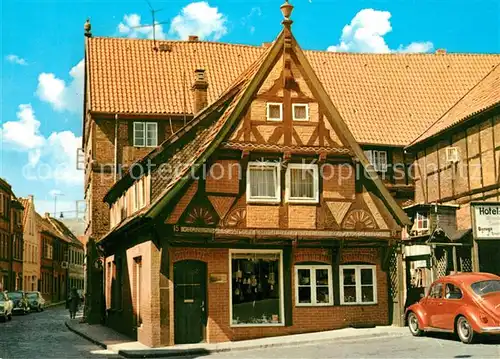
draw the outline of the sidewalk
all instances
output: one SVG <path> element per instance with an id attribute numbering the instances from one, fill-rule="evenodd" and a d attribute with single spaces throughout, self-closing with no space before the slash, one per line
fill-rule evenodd
<path id="1" fill-rule="evenodd" d="M 50 303 L 44 306 L 44 308 L 49 308 L 57 306 L 64 305 L 65 303 L 65 301 L 61 301 L 61 302 Z"/>
<path id="2" fill-rule="evenodd" d="M 386 326 L 364 329 L 349 328 L 313 333 L 299 334 L 233 342 L 228 342 L 213 344 L 202 343 L 198 344 L 189 344 L 158 348 L 150 348 L 119 333 L 103 325 L 90 325 L 83 323 L 78 319 L 67 320 L 66 325 L 69 329 L 103 348 L 127 358 L 155 358 L 194 355 L 207 355 L 211 353 L 230 351 L 236 351 L 267 348 L 272 347 L 285 347 L 324 342 L 358 340 L 381 337 L 397 337 L 404 336 L 407 332 L 407 328 Z"/>

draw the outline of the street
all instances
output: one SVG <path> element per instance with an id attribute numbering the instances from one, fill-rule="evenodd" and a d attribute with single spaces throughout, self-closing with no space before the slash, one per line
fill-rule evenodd
<path id="1" fill-rule="evenodd" d="M 286 358 L 500 358 L 500 338 L 482 338 L 478 344 L 464 345 L 452 336 L 443 334 L 433 334 L 418 338 L 413 337 L 408 333 L 401 337 L 380 337 L 358 340 L 341 340 L 336 342 L 286 347 L 267 348 L 255 350 L 226 352 L 210 354 L 204 357 L 216 359 L 231 358 L 247 359 Z M 117 354 L 106 351 L 68 330 L 63 323 L 69 314 L 64 307 L 49 308 L 41 313 L 33 313 L 25 316 L 17 315 L 10 322 L 0 323 L 0 359 L 41 358 L 118 358 Z M 202 357 L 198 355 L 184 358 Z"/>
<path id="2" fill-rule="evenodd" d="M 64 324 L 65 319 L 69 316 L 68 311 L 62 306 L 53 308 L 49 308 L 40 313 L 31 313 L 27 315 L 15 315 L 12 320 L 0 324 L 0 359 L 56 358 L 60 359 L 67 358 L 116 358 L 116 355 L 106 355 L 106 351 L 83 338 L 69 331 Z"/>
<path id="3" fill-rule="evenodd" d="M 385 358 L 500 358 L 500 340 L 489 340 L 473 345 L 464 345 L 454 338 L 446 335 L 437 335 L 433 334 L 425 337 L 415 338 L 408 334 L 402 337 L 381 337 L 369 339 L 342 341 L 329 344 L 303 345 L 284 348 L 270 348 L 245 352 L 229 352 L 210 355 L 212 359 L 233 358 L 247 359 L 286 358 Z"/>

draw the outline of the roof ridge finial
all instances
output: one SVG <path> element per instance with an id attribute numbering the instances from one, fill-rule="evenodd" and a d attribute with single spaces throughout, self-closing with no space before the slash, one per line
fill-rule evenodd
<path id="1" fill-rule="evenodd" d="M 290 4 L 288 0 L 285 0 L 285 4 L 284 2 L 280 7 L 282 13 L 284 17 L 284 19 L 282 22 L 282 24 L 289 27 L 292 23 L 293 22 L 290 18 L 292 12 L 294 8 L 294 6 Z"/>
<path id="2" fill-rule="evenodd" d="M 91 27 L 90 18 L 87 18 L 87 19 L 84 25 L 84 29 L 85 33 L 83 34 L 87 37 L 91 37 L 92 36 L 91 31 Z"/>

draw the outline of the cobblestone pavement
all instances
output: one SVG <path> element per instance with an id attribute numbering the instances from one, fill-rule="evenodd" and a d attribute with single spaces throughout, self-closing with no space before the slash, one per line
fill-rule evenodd
<path id="1" fill-rule="evenodd" d="M 93 344 L 81 337 L 69 331 L 64 324 L 69 315 L 68 311 L 62 306 L 50 308 L 40 313 L 31 313 L 27 315 L 15 315 L 11 321 L 0 323 L 0 359 L 34 359 L 55 358 L 59 359 L 74 358 L 121 358 L 115 354 L 108 355 L 107 351 Z"/>
<path id="2" fill-rule="evenodd" d="M 207 359 L 225 359 L 229 358 L 248 359 L 275 359 L 288 358 L 292 359 L 305 358 L 371 358 L 426 358 L 469 358 L 473 359 L 500 358 L 500 338 L 493 340 L 484 340 L 478 344 L 464 345 L 452 336 L 434 334 L 423 337 L 414 338 L 409 334 L 402 337 L 381 337 L 372 339 L 337 341 L 330 344 L 318 344 L 304 345 L 293 347 L 271 348 L 248 351 L 223 352 L 206 356 Z"/>

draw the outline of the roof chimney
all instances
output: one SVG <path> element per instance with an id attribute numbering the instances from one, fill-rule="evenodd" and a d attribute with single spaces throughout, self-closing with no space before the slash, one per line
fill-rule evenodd
<path id="1" fill-rule="evenodd" d="M 92 36 L 91 31 L 91 26 L 90 19 L 87 19 L 84 25 L 84 29 L 85 33 L 83 34 L 87 37 L 91 37 Z"/>
<path id="2" fill-rule="evenodd" d="M 50 218 L 51 217 L 49 212 L 45 212 L 44 217 L 46 218 Z"/>
<path id="3" fill-rule="evenodd" d="M 207 106 L 208 102 L 207 93 L 208 83 L 205 76 L 205 69 L 195 69 L 195 81 L 192 88 L 194 95 L 193 103 L 194 103 L 193 113 L 195 114 Z"/>
<path id="4" fill-rule="evenodd" d="M 33 203 L 34 201 L 34 196 L 32 195 L 28 195 L 28 199 L 30 203 Z"/>
<path id="5" fill-rule="evenodd" d="M 435 53 L 437 55 L 445 55 L 446 53 L 446 49 L 437 49 Z"/>
<path id="6" fill-rule="evenodd" d="M 189 35 L 188 40 L 189 41 L 193 41 L 191 42 L 198 41 L 199 41 L 199 37 L 196 35 Z"/>
<path id="7" fill-rule="evenodd" d="M 262 45 L 263 48 L 268 48 L 270 47 L 272 43 L 270 42 L 263 42 Z"/>

